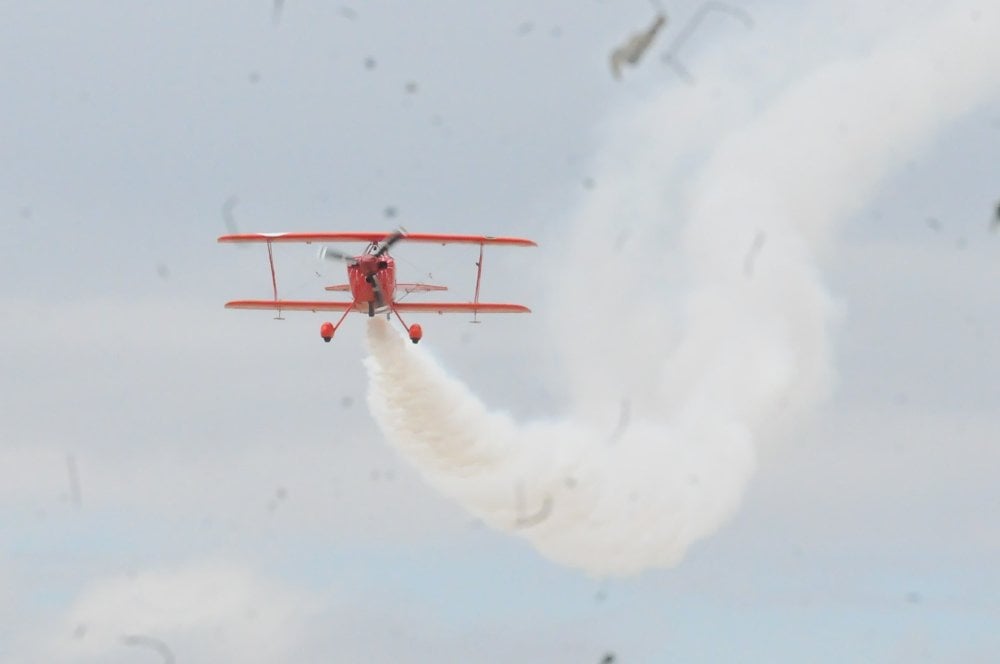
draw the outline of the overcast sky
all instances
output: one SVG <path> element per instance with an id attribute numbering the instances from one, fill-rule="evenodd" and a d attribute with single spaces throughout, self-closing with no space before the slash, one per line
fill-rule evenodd
<path id="1" fill-rule="evenodd" d="M 140 662 L 175 661 L 575 662 L 752 661 L 991 661 L 1000 650 L 1000 484 L 999 234 L 990 231 L 1000 194 L 1000 57 L 974 57 L 977 35 L 1000 28 L 998 12 L 989 2 L 745 2 L 752 27 L 723 12 L 710 15 L 679 52 L 691 81 L 660 60 L 699 2 L 666 5 L 670 21 L 640 65 L 612 79 L 609 53 L 653 19 L 652 4 L 641 2 L 283 2 L 36 2 L 0 6 L 0 276 L 0 660 L 7 662 Z M 423 319 L 426 350 L 491 407 L 523 420 L 554 418 L 570 410 L 578 367 L 566 366 L 558 329 L 613 346 L 660 332 L 641 300 L 681 301 L 690 280 L 656 281 L 673 270 L 673 249 L 643 253 L 638 281 L 572 249 L 575 239 L 596 234 L 610 253 L 679 244 L 694 232 L 681 207 L 656 227 L 630 225 L 654 186 L 681 200 L 708 182 L 721 153 L 765 124 L 783 155 L 782 113 L 818 79 L 817 113 L 846 99 L 865 112 L 866 88 L 852 86 L 851 63 L 920 46 L 926 36 L 931 51 L 972 53 L 952 91 L 941 71 L 902 73 L 900 123 L 934 108 L 906 139 L 890 145 L 869 189 L 853 189 L 814 247 L 816 272 L 834 312 L 825 323 L 833 372 L 827 395 L 791 422 L 773 422 L 757 440 L 758 460 L 738 512 L 672 567 L 654 566 L 626 577 L 601 578 L 551 560 L 519 536 L 492 530 L 433 488 L 384 437 L 366 407 L 364 320 L 350 317 L 331 345 L 320 342 L 317 315 L 225 311 L 225 300 L 271 295 L 265 250 L 217 245 L 216 236 L 232 231 L 391 230 L 519 235 L 538 240 L 540 247 L 487 252 L 483 298 L 527 303 L 536 313 L 469 325 L 463 317 Z M 401 277 L 446 282 L 455 300 L 472 296 L 475 250 L 400 245 Z M 314 247 L 278 248 L 278 290 L 288 297 L 315 298 L 344 275 L 314 260 Z M 831 128 L 800 113 L 788 125 L 787 144 L 830 135 Z M 732 249 L 765 271 L 774 237 Z M 786 166 L 822 171 L 837 150 Z M 604 273 L 613 295 L 579 290 Z M 845 152 L 864 130 L 843 122 Z M 822 88 L 827 66 L 848 84 Z M 657 124 L 665 104 L 682 122 Z M 641 147 L 683 146 L 653 158 Z"/>

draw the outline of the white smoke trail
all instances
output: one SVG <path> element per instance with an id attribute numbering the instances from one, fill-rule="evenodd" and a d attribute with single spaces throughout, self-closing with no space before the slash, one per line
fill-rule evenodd
<path id="1" fill-rule="evenodd" d="M 561 262 L 594 267 L 556 284 L 556 320 L 579 321 L 580 313 L 617 306 L 607 325 L 586 324 L 560 329 L 560 348 L 571 380 L 574 410 L 566 420 L 523 425 L 489 410 L 468 389 L 378 319 L 369 324 L 370 407 L 387 436 L 434 485 L 493 526 L 522 534 L 550 558 L 600 574 L 623 574 L 679 562 L 691 543 L 715 531 L 737 508 L 755 465 L 755 436 L 767 435 L 780 421 L 800 413 L 829 389 L 831 371 L 827 328 L 833 309 L 820 280 L 817 257 L 837 225 L 867 202 L 882 179 L 949 123 L 1000 92 L 1000 8 L 950 2 L 934 15 L 906 16 L 907 3 L 894 3 L 902 18 L 862 56 L 839 58 L 811 68 L 755 113 L 753 87 L 719 73 L 700 76 L 705 89 L 725 84 L 730 103 L 720 111 L 718 96 L 686 90 L 671 91 L 636 113 L 614 136 L 598 192 L 573 220 L 569 253 Z M 609 441 L 624 398 L 631 420 Z M 610 246 L 622 233 L 623 218 L 629 226 L 616 254 Z M 678 236 L 670 227 L 676 218 L 686 221 Z"/>

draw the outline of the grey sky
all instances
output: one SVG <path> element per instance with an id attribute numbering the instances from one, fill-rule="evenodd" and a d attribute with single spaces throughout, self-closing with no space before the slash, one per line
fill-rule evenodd
<path id="1" fill-rule="evenodd" d="M 734 99 L 715 79 L 689 88 L 656 57 L 697 3 L 667 5 L 671 20 L 641 65 L 613 81 L 607 55 L 653 16 L 648 2 L 427 3 L 373 2 L 347 5 L 289 0 L 275 25 L 269 3 L 12 2 L 0 9 L 0 275 L 0 662 L 138 661 L 139 650 L 121 645 L 122 635 L 143 634 L 167 642 L 179 661 L 513 661 L 598 662 L 609 651 L 621 661 L 988 661 L 1000 648 L 998 551 L 1000 354 L 996 342 L 1000 238 L 988 229 L 1000 192 L 994 163 L 1000 146 L 998 97 L 953 121 L 902 162 L 860 212 L 841 222 L 819 265 L 840 312 L 831 332 L 837 377 L 832 396 L 782 440 L 766 441 L 741 511 L 719 533 L 697 544 L 678 567 L 605 582 L 545 560 L 524 541 L 485 528 L 431 488 L 386 443 L 367 412 L 362 320 L 351 320 L 329 346 L 318 339 L 319 318 L 223 311 L 226 299 L 269 295 L 264 250 L 218 246 L 225 201 L 235 195 L 234 220 L 245 231 L 379 229 L 402 223 L 412 230 L 523 235 L 540 240 L 538 250 L 488 253 L 484 294 L 531 305 L 537 314 L 470 325 L 460 318 L 426 320 L 424 345 L 489 405 L 525 419 L 559 415 L 569 401 L 546 308 L 557 286 L 601 264 L 563 264 L 562 238 L 581 231 L 573 215 L 602 190 L 598 165 L 631 157 L 611 143 L 620 120 L 674 89 L 698 102 Z M 763 107 L 796 77 L 833 58 L 863 55 L 896 27 L 929 14 L 935 3 L 745 3 L 754 31 L 720 17 L 689 43 L 689 70 L 753 79 L 750 103 Z M 402 247 L 397 253 L 412 278 L 432 273 L 465 297 L 472 289 L 475 255 L 463 249 Z M 288 248 L 278 253 L 280 288 L 290 296 L 313 297 L 343 275 L 313 262 L 313 248 Z M 596 302 L 571 322 L 615 335 L 617 303 Z M 81 505 L 73 505 L 66 455 L 78 466 Z"/>

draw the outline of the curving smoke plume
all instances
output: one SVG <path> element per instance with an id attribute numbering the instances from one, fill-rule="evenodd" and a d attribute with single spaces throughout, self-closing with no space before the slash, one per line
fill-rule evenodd
<path id="1" fill-rule="evenodd" d="M 827 329 L 835 310 L 823 286 L 818 262 L 837 224 L 859 211 L 883 179 L 951 122 L 1000 93 L 1000 9 L 992 3 L 954 2 L 912 15 L 913 2 L 859 4 L 856 11 L 870 14 L 868 41 L 850 54 L 788 54 L 803 71 L 776 82 L 771 71 L 736 78 L 725 72 L 726 54 L 707 53 L 699 70 L 699 89 L 675 89 L 639 108 L 609 131 L 593 194 L 572 219 L 568 262 L 595 266 L 566 283 L 553 276 L 555 321 L 575 320 L 597 302 L 607 303 L 608 323 L 557 330 L 574 407 L 564 420 L 522 424 L 490 409 L 424 353 L 376 318 L 369 325 L 370 408 L 386 435 L 432 484 L 494 527 L 523 535 L 551 559 L 599 574 L 626 574 L 679 562 L 692 542 L 711 534 L 735 512 L 755 466 L 755 446 L 826 394 L 832 375 Z M 790 25 L 784 37 L 798 34 L 799 26 Z"/>

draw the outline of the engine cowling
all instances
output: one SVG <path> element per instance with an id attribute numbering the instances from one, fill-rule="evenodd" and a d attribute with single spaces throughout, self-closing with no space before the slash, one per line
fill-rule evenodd
<path id="1" fill-rule="evenodd" d="M 334 336 L 336 328 L 333 323 L 328 321 L 321 324 L 320 331 L 321 336 L 325 342 L 330 342 Z"/>
<path id="2" fill-rule="evenodd" d="M 409 328 L 408 332 L 410 340 L 415 344 L 419 342 L 422 337 L 422 327 L 418 324 L 412 324 Z"/>

